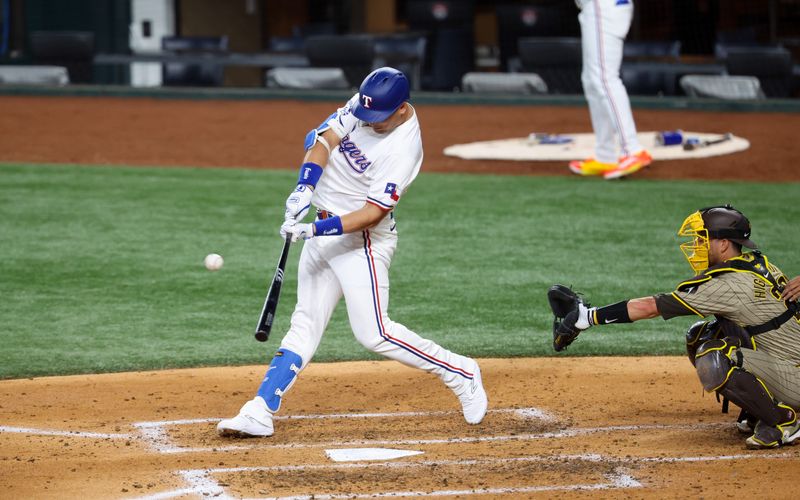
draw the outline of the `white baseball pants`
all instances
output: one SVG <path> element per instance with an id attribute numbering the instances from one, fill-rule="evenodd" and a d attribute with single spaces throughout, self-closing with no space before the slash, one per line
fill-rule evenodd
<path id="1" fill-rule="evenodd" d="M 438 375 L 449 388 L 455 389 L 467 379 L 473 379 L 472 364 L 470 359 L 447 350 L 390 319 L 387 313 L 389 302 L 389 269 L 397 241 L 397 235 L 392 231 L 366 231 L 330 237 L 315 237 L 305 242 L 299 262 L 298 277 L 297 304 L 291 319 L 290 328 L 280 346 L 301 355 L 304 366 L 309 363 L 317 349 L 332 314 L 339 300 L 344 296 L 352 330 L 357 340 L 367 349 L 410 366 Z"/>
<path id="2" fill-rule="evenodd" d="M 623 54 L 623 43 L 630 27 L 633 15 L 633 1 L 622 3 L 618 0 L 589 0 L 582 3 L 583 7 L 579 15 L 582 37 L 582 80 L 585 96 L 588 102 L 592 124 L 596 139 L 595 159 L 604 163 L 617 163 L 620 157 L 629 155 L 643 149 L 636 136 L 636 129 L 627 92 L 620 78 L 620 70 Z"/>

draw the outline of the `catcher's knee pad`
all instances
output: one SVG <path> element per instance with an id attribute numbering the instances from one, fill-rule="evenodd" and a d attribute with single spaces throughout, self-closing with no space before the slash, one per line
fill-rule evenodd
<path id="1" fill-rule="evenodd" d="M 701 382 L 705 390 L 709 392 L 716 391 L 723 387 L 728 380 L 731 372 L 737 365 L 741 366 L 740 355 L 735 355 L 736 348 L 740 345 L 738 339 L 724 338 L 726 339 L 714 339 L 704 342 L 697 350 L 694 364 Z M 737 356 L 734 362 L 732 356 Z"/>
<path id="2" fill-rule="evenodd" d="M 277 351 L 256 394 L 264 399 L 270 412 L 276 412 L 279 410 L 283 395 L 293 384 L 303 365 L 302 358 L 297 354 L 287 349 L 282 348 Z"/>
<path id="3" fill-rule="evenodd" d="M 709 340 L 716 339 L 720 329 L 717 321 L 714 320 L 710 321 L 699 321 L 693 324 L 686 332 L 686 347 L 687 355 L 692 364 L 695 365 L 696 354 L 699 347 Z"/>

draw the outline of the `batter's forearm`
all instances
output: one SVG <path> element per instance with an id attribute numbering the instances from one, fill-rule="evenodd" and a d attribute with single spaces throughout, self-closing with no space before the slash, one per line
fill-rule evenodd
<path id="1" fill-rule="evenodd" d="M 386 212 L 375 206 L 370 204 L 366 204 L 361 209 L 342 215 L 314 222 L 314 236 L 336 235 L 356 232 L 373 227 L 381 221 L 385 216 Z"/>
<path id="2" fill-rule="evenodd" d="M 381 221 L 387 213 L 379 208 L 371 204 L 366 204 L 362 208 L 342 216 L 342 225 L 344 233 L 349 233 L 356 232 L 373 227 Z"/>

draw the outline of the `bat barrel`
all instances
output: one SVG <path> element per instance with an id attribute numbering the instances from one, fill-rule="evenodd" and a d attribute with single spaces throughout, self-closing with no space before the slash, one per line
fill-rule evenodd
<path id="1" fill-rule="evenodd" d="M 274 315 L 276 310 L 282 285 L 286 262 L 291 242 L 291 236 L 287 235 L 282 251 L 280 259 L 268 291 L 254 335 L 256 339 L 261 342 L 268 340 L 274 319 Z"/>

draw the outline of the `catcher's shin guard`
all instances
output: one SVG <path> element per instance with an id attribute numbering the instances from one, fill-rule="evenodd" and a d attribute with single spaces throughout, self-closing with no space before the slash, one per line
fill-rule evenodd
<path id="1" fill-rule="evenodd" d="M 737 352 L 739 340 L 727 338 L 720 340 L 712 340 L 705 343 L 698 349 L 695 364 L 698 375 L 705 390 L 709 392 L 715 391 L 745 410 L 759 421 L 759 425 L 753 438 L 764 447 L 780 446 L 783 428 L 796 422 L 796 415 L 793 409 L 775 401 L 768 389 L 760 379 L 741 368 L 741 359 Z"/>

